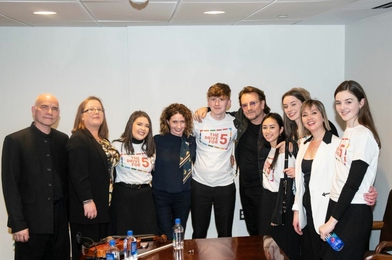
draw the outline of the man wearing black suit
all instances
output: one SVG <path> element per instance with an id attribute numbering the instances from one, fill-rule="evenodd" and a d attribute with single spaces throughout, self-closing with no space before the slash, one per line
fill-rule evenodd
<path id="1" fill-rule="evenodd" d="M 66 144 L 68 140 L 68 135 L 51 128 L 59 119 L 59 102 L 52 94 L 40 94 L 31 109 L 34 120 L 31 126 L 7 136 L 4 141 L 2 155 L 2 183 L 4 198 L 8 214 L 8 226 L 11 230 L 15 244 L 15 259 L 49 259 L 69 259 L 70 255 L 68 224 L 65 199 L 67 191 L 67 161 Z"/>

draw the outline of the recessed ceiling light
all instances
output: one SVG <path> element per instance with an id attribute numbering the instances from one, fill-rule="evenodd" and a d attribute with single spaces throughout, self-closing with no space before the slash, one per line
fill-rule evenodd
<path id="1" fill-rule="evenodd" d="M 147 2 L 149 0 L 130 0 L 130 2 L 137 4 L 143 4 Z"/>
<path id="2" fill-rule="evenodd" d="M 203 13 L 206 14 L 214 14 L 212 15 L 217 14 L 223 14 L 226 12 L 222 11 L 207 11 Z"/>
<path id="3" fill-rule="evenodd" d="M 287 18 L 289 16 L 287 15 L 280 15 L 277 17 L 282 18 Z"/>
<path id="4" fill-rule="evenodd" d="M 49 11 L 36 11 L 38 12 L 33 12 L 34 14 L 39 15 L 52 15 L 57 14 L 57 12 Z"/>

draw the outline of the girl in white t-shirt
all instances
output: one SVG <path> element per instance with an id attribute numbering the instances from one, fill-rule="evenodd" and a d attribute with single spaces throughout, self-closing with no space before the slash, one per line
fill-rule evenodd
<path id="1" fill-rule="evenodd" d="M 111 213 L 110 226 L 111 234 L 118 235 L 126 235 L 128 230 L 133 230 L 134 234 L 158 234 L 158 229 L 154 204 L 152 194 L 151 184 L 152 178 L 152 172 L 155 161 L 155 145 L 152 133 L 152 125 L 149 115 L 143 111 L 135 111 L 130 117 L 126 125 L 124 132 L 119 139 L 113 141 L 113 144 L 120 153 L 120 161 L 116 168 L 116 175 L 110 212 Z"/>
<path id="2" fill-rule="evenodd" d="M 291 209 L 294 201 L 293 186 L 293 179 L 294 175 L 289 175 L 285 180 L 285 153 L 279 153 L 279 149 L 276 149 L 277 144 L 285 141 L 285 134 L 283 125 L 283 121 L 280 115 L 276 113 L 270 113 L 265 116 L 261 124 L 262 133 L 267 143 L 264 145 L 272 147 L 271 148 L 263 168 L 263 192 L 260 211 L 260 224 L 259 231 L 260 235 L 270 235 L 277 243 L 290 259 L 299 259 L 300 255 L 300 245 L 299 237 L 295 232 L 292 224 L 293 213 Z M 288 154 L 288 167 L 293 167 L 295 163 L 294 155 Z M 279 189 L 281 183 L 286 182 L 286 189 Z"/>
<path id="3" fill-rule="evenodd" d="M 335 91 L 335 104 L 337 112 L 346 123 L 346 128 L 340 144 L 337 149 L 335 157 L 335 167 L 336 171 L 331 191 L 327 215 L 328 221 L 320 227 L 320 237 L 324 240 L 327 235 L 333 231 L 340 237 L 345 244 L 344 248 L 338 252 L 333 251 L 331 247 L 326 247 L 325 255 L 323 259 L 363 259 L 364 253 L 368 245 L 373 219 L 371 207 L 367 205 L 364 199 L 364 195 L 375 180 L 379 153 L 381 147 L 381 143 L 374 124 L 366 95 L 360 84 L 351 80 L 342 82 Z"/>

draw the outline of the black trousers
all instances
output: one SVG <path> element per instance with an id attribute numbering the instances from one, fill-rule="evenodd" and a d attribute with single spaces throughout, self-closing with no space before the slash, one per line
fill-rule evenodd
<path id="1" fill-rule="evenodd" d="M 244 216 L 246 225 L 249 235 L 259 235 L 260 217 L 260 211 L 262 196 L 262 189 L 263 189 L 261 184 L 257 185 L 252 184 L 252 186 L 248 186 L 241 183 L 240 180 L 240 197 Z"/>
<path id="2" fill-rule="evenodd" d="M 64 199 L 61 199 L 54 204 L 53 221 L 53 234 L 44 234 L 30 233 L 28 242 L 15 242 L 15 260 L 48 260 L 59 259 L 61 260 L 70 259 L 70 244 L 68 228 L 68 222 L 66 208 Z"/>
<path id="3" fill-rule="evenodd" d="M 199 183 L 193 180 L 192 181 L 191 186 L 192 196 L 191 211 L 193 230 L 192 238 L 206 238 L 210 221 L 212 206 L 214 206 L 215 223 L 219 237 L 232 237 L 232 228 L 234 215 L 236 187 L 234 183 L 227 186 L 210 187 Z"/>
<path id="4" fill-rule="evenodd" d="M 173 233 L 172 227 L 174 226 L 174 222 L 176 218 L 180 218 L 181 224 L 184 228 L 184 233 L 185 231 L 191 205 L 191 192 L 190 190 L 177 193 L 170 193 L 162 191 L 157 190 L 153 188 L 152 190 L 155 207 L 157 218 L 158 226 L 160 234 L 166 234 L 168 239 L 172 241 Z"/>
<path id="5" fill-rule="evenodd" d="M 307 209 L 306 214 L 307 212 L 307 225 L 306 225 L 303 230 L 302 228 L 303 234 L 301 238 L 301 259 L 304 260 L 317 260 L 322 259 L 323 252 L 325 249 L 326 243 L 322 240 L 321 239 L 319 234 L 317 233 L 313 223 L 313 215 L 311 211 Z"/>

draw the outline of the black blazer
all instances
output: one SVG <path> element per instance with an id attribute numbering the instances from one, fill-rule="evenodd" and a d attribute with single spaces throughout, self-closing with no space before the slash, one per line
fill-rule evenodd
<path id="1" fill-rule="evenodd" d="M 67 161 L 66 144 L 68 139 L 67 135 L 52 128 L 50 135 L 44 134 L 33 125 L 29 127 L 9 135 L 5 137 L 2 154 L 2 183 L 4 198 L 8 214 L 8 221 L 7 225 L 11 228 L 13 233 L 29 228 L 29 233 L 45 234 L 49 234 L 53 233 L 53 203 L 55 186 L 53 177 L 55 173 L 59 178 L 63 197 L 66 197 L 67 189 Z M 43 143 L 50 141 L 50 155 L 48 153 Z M 47 159 L 51 155 L 51 159 L 49 165 Z"/>
<path id="2" fill-rule="evenodd" d="M 83 224 L 109 223 L 109 186 L 110 180 L 108 168 L 108 163 L 106 155 L 101 146 L 87 129 L 83 130 L 79 129 L 72 134 L 67 144 L 69 175 L 69 219 L 71 223 Z M 93 199 L 97 209 L 97 217 L 93 219 L 89 219 L 84 216 L 83 200 Z"/>

